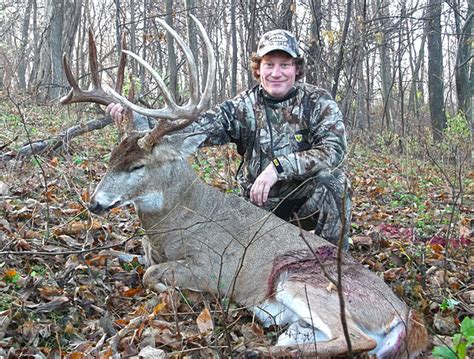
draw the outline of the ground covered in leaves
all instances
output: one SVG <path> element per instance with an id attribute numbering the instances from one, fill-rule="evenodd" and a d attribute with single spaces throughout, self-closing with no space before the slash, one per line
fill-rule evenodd
<path id="1" fill-rule="evenodd" d="M 155 357 L 188 357 L 237 356 L 248 348 L 270 346 L 280 329 L 265 330 L 244 310 L 231 303 L 220 303 L 211 297 L 189 291 L 155 294 L 142 287 L 141 279 L 145 269 L 138 259 L 143 254 L 141 243 L 144 234 L 133 208 L 114 209 L 105 217 L 94 216 L 86 209 L 90 194 L 105 170 L 109 151 L 118 136 L 111 127 L 73 140 L 64 151 L 25 158 L 16 158 L 1 163 L 0 196 L 0 357 L 109 358 L 113 355 Z M 431 357 L 432 346 L 456 348 L 452 337 L 460 331 L 460 323 L 473 315 L 474 287 L 472 281 L 474 262 L 471 237 L 473 174 L 430 160 L 429 149 L 413 146 L 402 151 L 382 138 L 368 145 L 354 139 L 348 159 L 353 188 L 352 254 L 370 269 L 380 274 L 398 295 L 424 315 L 433 342 L 425 357 Z M 16 150 L 29 138 L 36 139 L 54 135 L 70 125 L 64 110 L 53 108 L 20 110 L 10 104 L 3 105 L 0 121 L 5 131 L 0 136 L 2 153 Z M 234 149 L 226 148 L 205 150 L 194 158 L 194 166 L 205 181 L 226 191 L 232 191 L 235 186 L 232 176 L 238 164 Z M 117 253 L 129 253 L 128 257 Z"/>

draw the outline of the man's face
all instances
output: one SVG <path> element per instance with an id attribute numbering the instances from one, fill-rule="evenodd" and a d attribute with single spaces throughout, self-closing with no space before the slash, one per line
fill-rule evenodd
<path id="1" fill-rule="evenodd" d="M 294 84 L 297 73 L 298 74 L 294 60 L 289 54 L 281 51 L 272 51 L 262 57 L 259 69 L 260 81 L 263 87 L 270 96 L 277 98 L 282 98 L 286 96 Z"/>

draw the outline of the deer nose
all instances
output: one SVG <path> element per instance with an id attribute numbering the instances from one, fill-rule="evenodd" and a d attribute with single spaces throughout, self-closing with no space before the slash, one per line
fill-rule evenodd
<path id="1" fill-rule="evenodd" d="M 88 209 L 93 213 L 96 214 L 100 214 L 104 212 L 105 212 L 105 208 L 98 202 L 94 201 L 93 203 L 92 201 Z"/>

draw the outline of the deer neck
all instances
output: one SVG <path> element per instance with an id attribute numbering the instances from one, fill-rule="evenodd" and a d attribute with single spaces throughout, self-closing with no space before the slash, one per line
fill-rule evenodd
<path id="1" fill-rule="evenodd" d="M 197 175 L 184 159 L 171 162 L 167 165 L 167 169 L 161 168 L 154 171 L 161 180 L 156 182 L 146 193 L 134 199 L 134 203 L 143 226 L 146 229 L 172 225 L 176 226 L 179 219 L 183 219 L 185 212 L 199 210 L 200 203 L 199 198 L 205 197 L 212 188 L 202 183 Z"/>

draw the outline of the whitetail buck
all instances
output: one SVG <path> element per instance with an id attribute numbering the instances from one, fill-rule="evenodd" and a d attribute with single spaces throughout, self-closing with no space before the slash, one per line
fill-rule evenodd
<path id="1" fill-rule="evenodd" d="M 150 265 L 144 277 L 144 282 L 149 287 L 161 291 L 170 286 L 210 292 L 222 298 L 231 298 L 253 312 L 265 326 L 275 325 L 288 326 L 270 351 L 272 355 L 285 354 L 315 356 L 346 355 L 348 348 L 342 327 L 338 294 L 326 276 L 336 278 L 336 247 L 312 233 L 302 232 L 311 248 L 300 238 L 300 229 L 234 195 L 225 194 L 201 182 L 187 162 L 187 156 L 195 151 L 205 138 L 202 134 L 171 133 L 191 123 L 208 105 L 216 69 L 212 46 L 201 24 L 196 20 L 207 49 L 208 59 L 207 83 L 200 99 L 197 83 L 197 71 L 194 59 L 186 45 L 172 29 L 162 22 L 179 43 L 189 63 L 191 101 L 183 106 L 178 106 L 158 75 L 150 66 L 136 55 L 126 52 L 152 71 L 160 86 L 167 105 L 164 109 L 148 110 L 134 105 L 116 94 L 112 95 L 138 112 L 161 119 L 158 125 L 149 133 L 130 133 L 112 152 L 108 170 L 92 196 L 90 210 L 97 214 L 130 202 L 134 204 L 148 237 L 145 252 Z M 344 254 L 342 260 L 342 284 L 345 306 L 345 315 L 353 352 L 369 351 L 381 358 L 414 358 L 427 346 L 427 332 L 420 318 L 402 302 L 378 276 L 361 265 L 348 254 Z M 87 92 L 78 89 L 65 60 L 66 70 L 73 86 L 72 94 L 64 98 L 64 103 L 87 101 L 106 103 L 113 101 L 110 94 L 101 89 L 97 73 L 97 62 L 91 55 L 91 65 L 94 79 L 94 89 Z"/>

